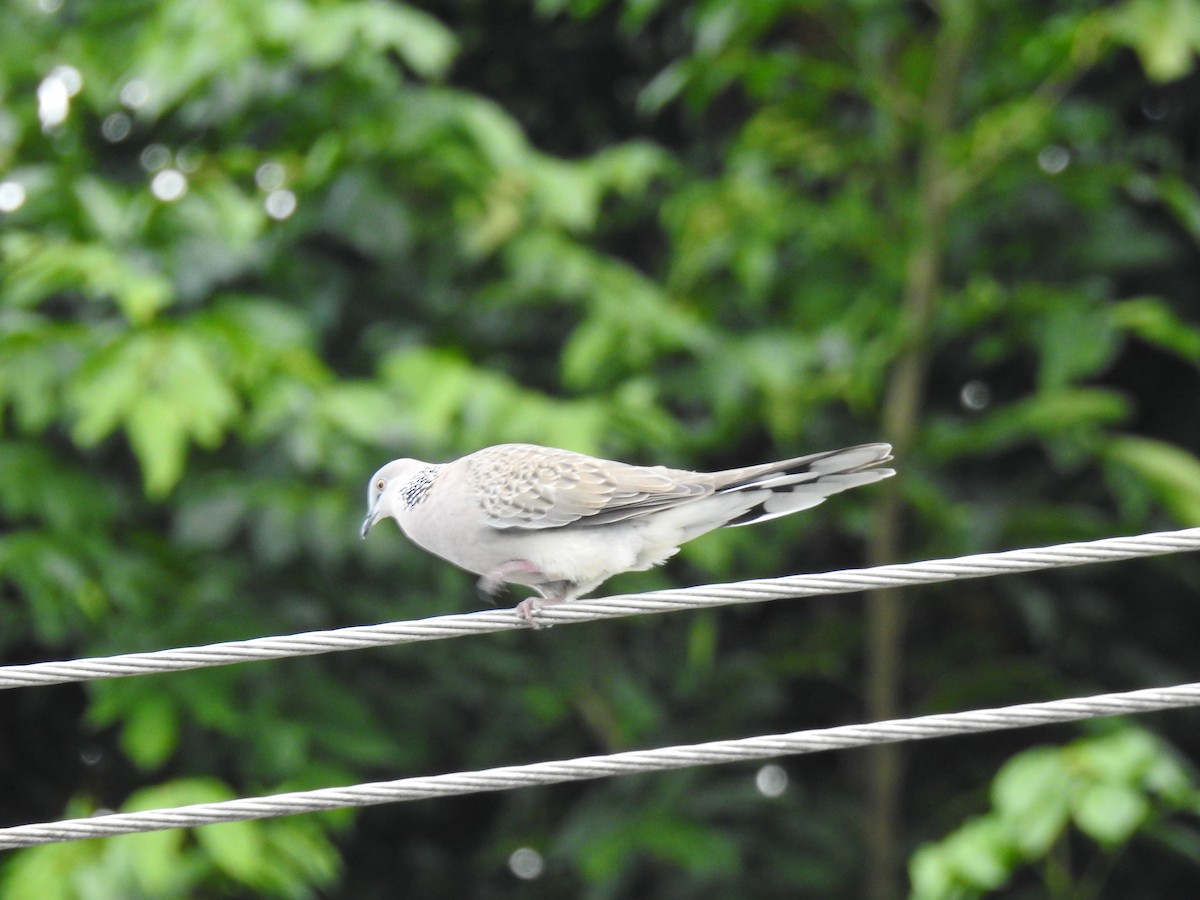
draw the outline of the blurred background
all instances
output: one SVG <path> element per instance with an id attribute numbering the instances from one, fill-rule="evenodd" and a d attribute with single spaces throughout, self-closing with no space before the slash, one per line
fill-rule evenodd
<path id="1" fill-rule="evenodd" d="M 705 0 L 466 0 L 413 5 L 377 0 L 13 0 L 0 8 L 0 663 L 116 654 L 477 609 L 473 578 L 414 549 L 389 525 L 359 541 L 367 476 L 393 456 L 443 460 L 498 441 L 538 442 L 634 462 L 711 470 L 881 439 L 896 443 L 899 477 L 770 524 L 705 536 L 660 570 L 616 579 L 605 590 L 623 592 L 965 554 L 1200 525 L 1200 5 L 1192 0 Z M 0 693 L 0 823 L 4 825 L 1198 681 L 1200 557 L 1179 556 L 908 590 L 633 619 L 187 673 Z M 1200 716 L 1186 711 L 857 751 L 36 848 L 0 856 L 4 898 L 521 896 L 528 897 L 1180 897 L 1200 881 Z"/>

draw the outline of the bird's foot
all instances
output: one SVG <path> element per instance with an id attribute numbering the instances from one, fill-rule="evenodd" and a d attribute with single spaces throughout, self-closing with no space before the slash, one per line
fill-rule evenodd
<path id="1" fill-rule="evenodd" d="M 535 616 L 545 606 L 562 603 L 566 598 L 562 596 L 552 595 L 544 596 L 529 597 L 517 604 L 515 610 L 518 616 L 534 630 L 543 630 L 552 627 L 549 623 L 540 623 Z"/>

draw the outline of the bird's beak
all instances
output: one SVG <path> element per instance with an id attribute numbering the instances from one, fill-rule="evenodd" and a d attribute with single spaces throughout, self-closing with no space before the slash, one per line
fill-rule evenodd
<path id="1" fill-rule="evenodd" d="M 365 539 L 369 532 L 376 522 L 379 516 L 379 507 L 377 502 L 369 511 L 362 525 L 360 533 L 362 538 Z"/>

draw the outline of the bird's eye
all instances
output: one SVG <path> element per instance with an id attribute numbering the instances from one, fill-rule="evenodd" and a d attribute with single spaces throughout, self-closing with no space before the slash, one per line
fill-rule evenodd
<path id="1" fill-rule="evenodd" d="M 386 486 L 386 481 L 383 479 L 378 479 L 375 484 L 375 488 L 377 491 L 382 492 Z"/>

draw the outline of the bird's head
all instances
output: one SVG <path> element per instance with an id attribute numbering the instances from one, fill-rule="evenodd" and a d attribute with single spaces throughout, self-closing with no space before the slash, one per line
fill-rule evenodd
<path id="1" fill-rule="evenodd" d="M 392 461 L 380 468 L 371 478 L 368 485 L 367 500 L 368 512 L 361 529 L 361 536 L 365 539 L 370 530 L 381 517 L 395 516 L 397 508 L 403 505 L 402 496 L 405 489 L 416 473 L 428 467 L 427 463 L 418 460 L 405 458 Z"/>

